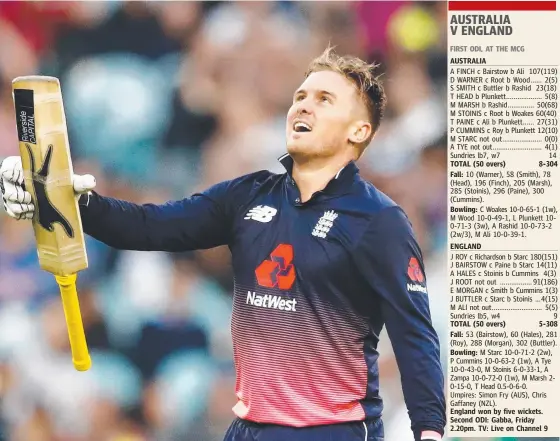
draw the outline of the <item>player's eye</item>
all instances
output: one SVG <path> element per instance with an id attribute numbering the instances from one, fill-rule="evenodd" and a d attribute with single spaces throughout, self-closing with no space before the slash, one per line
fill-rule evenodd
<path id="1" fill-rule="evenodd" d="M 322 97 L 321 95 L 320 101 L 322 102 L 326 102 L 330 103 L 331 101 L 329 97 L 325 95 L 323 95 Z"/>

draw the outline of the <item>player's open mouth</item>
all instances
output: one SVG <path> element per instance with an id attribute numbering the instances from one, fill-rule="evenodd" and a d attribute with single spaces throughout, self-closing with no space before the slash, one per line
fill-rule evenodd
<path id="1" fill-rule="evenodd" d="M 298 133 L 312 132 L 311 131 L 312 129 L 310 125 L 304 122 L 300 121 L 296 121 L 293 126 L 294 131 Z"/>

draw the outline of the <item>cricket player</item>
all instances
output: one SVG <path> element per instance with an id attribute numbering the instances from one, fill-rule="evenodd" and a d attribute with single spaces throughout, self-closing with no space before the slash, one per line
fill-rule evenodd
<path id="1" fill-rule="evenodd" d="M 432 325 L 422 254 L 407 216 L 398 205 L 361 177 L 355 163 L 372 139 L 382 120 L 386 99 L 383 89 L 373 72 L 376 67 L 356 58 L 338 55 L 330 48 L 313 60 L 286 116 L 287 153 L 279 159 L 286 171 L 283 175 L 260 171 L 215 185 L 190 197 L 160 205 L 150 204 L 141 205 L 100 195 L 94 190 L 95 180 L 92 175 L 74 176 L 74 187 L 79 200 L 84 232 L 112 247 L 125 250 L 181 252 L 227 245 L 231 251 L 235 283 L 231 328 L 234 347 L 237 404 L 232 408 L 236 418 L 226 433 L 224 441 L 383 441 L 382 400 L 379 393 L 378 346 L 381 330 L 386 326 L 401 374 L 403 391 L 415 440 L 440 440 L 444 432 L 445 418 L 444 382 L 438 337 Z M 3 200 L 7 214 L 19 220 L 33 217 L 34 205 L 23 184 L 19 157 L 8 157 L 0 168 Z"/>

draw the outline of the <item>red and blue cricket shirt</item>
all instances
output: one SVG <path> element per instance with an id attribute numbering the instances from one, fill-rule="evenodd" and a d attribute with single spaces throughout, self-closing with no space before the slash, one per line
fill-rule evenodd
<path id="1" fill-rule="evenodd" d="M 381 416 L 383 406 L 379 391 L 378 355 L 377 346 L 384 325 L 392 344 L 401 375 L 403 391 L 416 440 L 424 429 L 443 433 L 445 422 L 444 378 L 440 361 L 439 341 L 431 322 L 427 288 L 422 255 L 408 218 L 400 207 L 360 176 L 357 166 L 352 161 L 306 203 L 301 202 L 298 188 L 291 176 L 293 161 L 288 154 L 279 159 L 287 170 L 283 175 L 260 171 L 219 184 L 185 199 L 160 205 L 150 204 L 141 205 L 102 196 L 94 192 L 80 201 L 84 232 L 116 249 L 179 252 L 227 245 L 231 251 L 235 286 L 231 327 L 234 349 L 237 403 L 233 410 L 238 417 L 251 421 L 300 427 L 362 420 Z"/>

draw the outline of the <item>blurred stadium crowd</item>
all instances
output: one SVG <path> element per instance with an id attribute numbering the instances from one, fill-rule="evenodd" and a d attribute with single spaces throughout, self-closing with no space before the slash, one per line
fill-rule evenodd
<path id="1" fill-rule="evenodd" d="M 440 335 L 445 363 L 447 314 L 446 273 L 446 2 L 129 2 L 0 2 L 0 158 L 18 153 L 10 80 L 20 75 L 38 74 L 59 76 L 62 83 L 75 172 L 95 174 L 99 193 L 142 203 L 181 198 L 214 183 L 260 169 L 283 172 L 276 159 L 285 152 L 284 120 L 294 91 L 301 82 L 307 63 L 331 42 L 339 51 L 379 62 L 389 99 L 388 113 L 380 131 L 359 163 L 362 174 L 404 207 L 414 225 L 425 256 L 434 323 Z M 9 441 L 219 441 L 233 417 L 231 409 L 235 402 L 230 329 L 232 278 L 227 248 L 181 254 L 118 252 L 88 238 L 89 269 L 79 274 L 79 293 L 94 367 L 86 374 L 74 371 L 69 354 L 65 323 L 55 279 L 38 268 L 33 233 L 28 223 L 11 221 L 2 211 L 0 217 L 0 430 Z M 410 441 L 409 421 L 402 397 L 399 373 L 386 335 L 381 344 L 381 386 L 386 405 L 384 420 L 387 440 Z"/>

